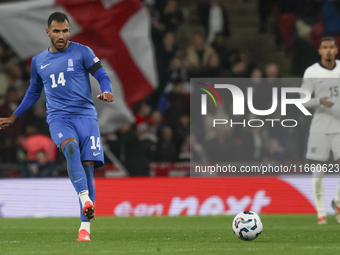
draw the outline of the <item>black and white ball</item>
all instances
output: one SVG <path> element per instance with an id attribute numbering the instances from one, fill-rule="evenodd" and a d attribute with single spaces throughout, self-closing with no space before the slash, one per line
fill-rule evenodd
<path id="1" fill-rule="evenodd" d="M 250 211 L 243 211 L 238 214 L 235 217 L 232 223 L 232 228 L 236 236 L 245 241 L 249 241 L 254 240 L 260 235 L 263 229 L 263 225 L 259 215 L 254 212 Z"/>

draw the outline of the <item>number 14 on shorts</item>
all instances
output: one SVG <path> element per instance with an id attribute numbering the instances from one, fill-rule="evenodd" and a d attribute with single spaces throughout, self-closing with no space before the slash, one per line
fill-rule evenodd
<path id="1" fill-rule="evenodd" d="M 101 150 L 101 146 L 100 139 L 98 136 L 96 140 L 95 137 L 96 136 L 90 136 L 90 138 L 92 142 L 91 149 L 96 149 Z"/>

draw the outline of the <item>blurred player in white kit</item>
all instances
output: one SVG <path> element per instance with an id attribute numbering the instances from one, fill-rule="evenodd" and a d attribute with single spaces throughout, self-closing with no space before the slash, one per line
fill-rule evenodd
<path id="1" fill-rule="evenodd" d="M 306 69 L 303 79 L 302 88 L 308 89 L 312 95 L 312 99 L 308 102 L 304 104 L 305 107 L 314 108 L 315 112 L 311 122 L 307 144 L 306 158 L 313 161 L 314 164 L 318 164 L 314 173 L 312 182 L 318 219 L 316 224 L 327 224 L 325 205 L 325 198 L 323 178 L 325 168 L 321 166 L 328 161 L 331 150 L 333 154 L 334 160 L 340 162 L 340 79 L 340 61 L 335 59 L 338 52 L 337 44 L 335 39 L 331 37 L 326 37 L 321 39 L 320 43 L 319 52 L 321 56 L 321 61 L 314 64 Z M 332 206 L 335 211 L 335 217 L 338 223 L 340 223 L 340 182 L 334 198 L 332 201 Z"/>

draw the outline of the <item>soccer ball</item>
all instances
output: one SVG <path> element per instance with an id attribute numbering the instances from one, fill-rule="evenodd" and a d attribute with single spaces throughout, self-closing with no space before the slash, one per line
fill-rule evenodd
<path id="1" fill-rule="evenodd" d="M 261 220 L 259 216 L 255 212 L 249 211 L 243 211 L 236 215 L 232 223 L 232 227 L 234 232 L 237 237 L 245 241 L 249 241 L 254 240 L 260 235 L 263 229 L 263 225 Z"/>

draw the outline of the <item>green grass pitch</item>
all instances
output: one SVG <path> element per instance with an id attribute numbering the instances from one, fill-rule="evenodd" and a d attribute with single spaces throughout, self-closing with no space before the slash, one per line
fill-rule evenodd
<path id="1" fill-rule="evenodd" d="M 132 217 L 128 218 L 108 217 L 98 217 L 91 225 L 91 242 L 76 242 L 80 219 L 72 218 L 0 219 L 0 255 L 15 254 L 83 254 L 89 254 L 93 255 L 102 254 L 167 254 L 171 255 L 190 254 L 199 254 L 205 255 L 224 254 L 278 255 L 282 254 L 287 255 L 338 254 L 340 250 L 340 227 L 332 215 L 328 216 L 328 225 L 316 225 L 316 215 L 261 215 L 264 227 L 262 234 L 258 239 L 250 242 L 239 240 L 232 232 L 231 223 L 234 217 L 228 216 L 181 217 Z"/>

